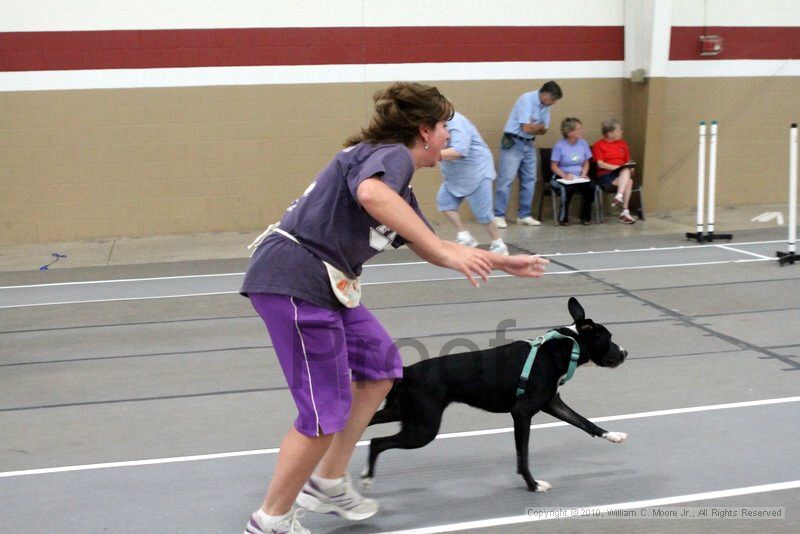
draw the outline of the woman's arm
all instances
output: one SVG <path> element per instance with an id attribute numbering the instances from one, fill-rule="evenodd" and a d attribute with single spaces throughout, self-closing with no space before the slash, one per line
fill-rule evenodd
<path id="1" fill-rule="evenodd" d="M 553 174 L 557 176 L 559 178 L 565 179 L 569 179 L 568 177 L 568 173 L 565 173 L 564 171 L 559 168 L 558 163 L 557 161 L 551 161 L 550 164 L 550 168 Z"/>
<path id="2" fill-rule="evenodd" d="M 358 201 L 370 215 L 396 232 L 408 241 L 409 248 L 422 258 L 436 265 L 456 270 L 464 274 L 473 285 L 477 286 L 476 275 L 486 280 L 492 269 L 497 268 L 518 276 L 541 277 L 545 268 L 549 261 L 540 257 L 527 255 L 505 256 L 474 248 L 467 247 L 440 239 L 430 230 L 412 208 L 393 190 L 378 178 L 370 178 L 359 184 L 357 191 Z"/>
<path id="3" fill-rule="evenodd" d="M 598 160 L 597 163 L 598 168 L 611 171 L 615 170 L 620 167 L 618 166 L 609 164 L 601 160 Z"/>
<path id="4" fill-rule="evenodd" d="M 581 173 L 581 177 L 586 178 L 588 178 L 588 174 L 590 165 L 590 160 L 586 159 L 583 164 L 582 166 Z"/>
<path id="5" fill-rule="evenodd" d="M 441 151 L 441 155 L 443 160 L 455 160 L 463 157 L 462 154 L 453 148 L 446 148 Z"/>

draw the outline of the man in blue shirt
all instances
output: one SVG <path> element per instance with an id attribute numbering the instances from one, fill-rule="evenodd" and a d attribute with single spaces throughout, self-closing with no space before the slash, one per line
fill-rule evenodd
<path id="1" fill-rule="evenodd" d="M 525 93 L 518 98 L 508 118 L 501 141 L 500 161 L 494 205 L 495 222 L 499 228 L 507 228 L 507 222 L 505 217 L 514 176 L 518 174 L 520 181 L 520 193 L 517 223 L 530 226 L 537 226 L 541 223 L 531 216 L 531 211 L 537 172 L 537 153 L 534 144 L 535 136 L 545 134 L 550 124 L 550 107 L 563 97 L 562 88 L 554 81 L 548 81 L 537 91 Z"/>

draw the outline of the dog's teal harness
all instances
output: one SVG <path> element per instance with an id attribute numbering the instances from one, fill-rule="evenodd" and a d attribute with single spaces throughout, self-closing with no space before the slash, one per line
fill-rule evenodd
<path id="1" fill-rule="evenodd" d="M 564 385 L 567 381 L 571 379 L 577 367 L 578 361 L 580 354 L 580 349 L 578 341 L 572 337 L 563 335 L 555 330 L 550 330 L 544 335 L 528 341 L 531 346 L 531 349 L 523 368 L 517 388 L 517 396 L 523 396 L 528 379 L 536 356 L 539 348 L 547 341 L 554 339 L 568 339 L 573 342 L 568 369 L 566 374 L 561 377 L 558 382 L 558 386 Z"/>

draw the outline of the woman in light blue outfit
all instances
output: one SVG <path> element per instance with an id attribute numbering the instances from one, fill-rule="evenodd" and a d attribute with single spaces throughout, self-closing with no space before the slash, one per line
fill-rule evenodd
<path id="1" fill-rule="evenodd" d="M 437 194 L 437 209 L 445 215 L 457 231 L 456 243 L 471 247 L 477 247 L 479 243 L 463 225 L 457 210 L 462 202 L 466 199 L 477 221 L 485 227 L 491 239 L 490 252 L 507 255 L 509 250 L 499 235 L 492 209 L 492 183 L 496 178 L 492 153 L 474 125 L 462 114 L 455 112 L 453 118 L 446 123 L 450 139 L 447 147 L 441 151 L 442 156 L 441 169 L 444 180 Z"/>
<path id="2" fill-rule="evenodd" d="M 580 214 L 580 220 L 583 225 L 591 225 L 591 214 L 594 197 L 594 182 L 589 179 L 588 174 L 592 152 L 590 147 L 583 137 L 583 126 L 579 119 L 570 117 L 563 120 L 561 124 L 561 130 L 563 138 L 554 145 L 551 155 L 551 170 L 554 174 L 551 178 L 551 184 L 554 194 L 559 194 L 561 199 L 561 206 L 558 216 L 558 224 L 564 226 L 569 225 L 569 204 L 572 197 L 577 193 L 582 197 L 582 204 Z"/>

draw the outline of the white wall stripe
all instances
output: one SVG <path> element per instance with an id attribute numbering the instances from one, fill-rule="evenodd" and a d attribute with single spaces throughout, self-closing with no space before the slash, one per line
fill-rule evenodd
<path id="1" fill-rule="evenodd" d="M 624 61 L 553 61 L 546 62 L 417 63 L 395 64 L 287 66 L 219 67 L 137 69 L 115 69 L 17 72 L 0 72 L 0 92 L 20 91 L 138 88 L 208 86 L 308 84 L 381 82 L 426 80 L 431 81 L 503 80 L 546 79 L 622 78 Z"/>
<path id="2" fill-rule="evenodd" d="M 56 71 L 0 72 L 0 92 L 25 91 L 137 88 L 252 85 L 312 84 L 386 82 L 401 80 L 444 81 L 514 80 L 625 78 L 624 61 L 545 61 L 538 62 L 415 63 L 407 64 L 223 67 L 144 69 L 115 69 Z M 800 77 L 800 60 L 715 60 L 711 61 L 669 61 L 665 72 L 668 78 L 699 77 L 705 78 L 728 77 Z"/>
<path id="3" fill-rule="evenodd" d="M 0 472 L 0 478 L 4 478 L 91 470 L 111 468 L 132 467 L 193 461 L 210 460 L 257 455 L 274 454 L 278 452 L 278 448 L 263 449 L 187 456 L 78 465 Z M 596 423 L 623 420 L 656 417 L 721 410 L 747 408 L 789 403 L 800 402 L 800 396 L 690 407 L 592 418 L 590 420 Z M 471 437 L 513 432 L 513 427 L 441 434 L 436 437 L 437 440 L 467 437 Z M 563 421 L 543 424 L 531 425 L 532 430 L 552 428 L 569 425 Z M 367 446 L 370 441 L 358 441 L 357 446 Z"/>
<path id="4" fill-rule="evenodd" d="M 800 60 L 786 59 L 788 60 L 725 60 L 695 61 L 670 61 L 667 65 L 667 78 L 694 77 L 706 78 L 727 77 L 795 77 L 800 76 Z"/>
<path id="5" fill-rule="evenodd" d="M 0 22 L 0 31 L 66 31 L 85 30 L 230 28 L 404 26 L 523 26 L 542 25 L 565 26 L 621 26 L 623 22 L 623 0 L 562 0 L 558 3 L 547 0 L 494 0 L 490 5 L 483 0 L 437 0 L 434 10 L 428 0 L 406 0 L 401 7 L 388 0 L 306 0 L 302 3 L 255 0 L 229 0 L 225 3 L 214 0 L 140 0 L 134 3 L 127 0 L 41 0 L 34 2 L 26 0 L 4 0 L 3 16 Z"/>
<path id="6" fill-rule="evenodd" d="M 407 0 L 400 11 L 390 0 L 305 0 L 302 9 L 294 2 L 266 2 L 254 0 L 230 0 L 224 4 L 213 0 L 144 0 L 134 3 L 124 0 L 107 0 L 101 3 L 94 0 L 42 0 L 35 2 L 24 0 L 4 0 L 4 18 L 0 22 L 0 31 L 76 31 L 136 29 L 176 29 L 280 27 L 439 26 L 482 26 L 489 25 L 618 26 L 624 23 L 624 0 L 564 0 L 557 2 L 546 0 L 495 0 L 488 10 L 485 0 L 438 0 L 436 10 L 430 10 L 430 3 L 424 0 Z M 800 26 L 800 7 L 795 0 L 761 0 L 754 10 L 752 0 L 670 0 L 670 11 L 673 26 Z"/>
<path id="7" fill-rule="evenodd" d="M 795 0 L 760 0 L 756 5 L 750 0 L 705 0 L 701 2 L 697 0 L 671 0 L 672 26 L 721 26 L 754 27 L 773 26 L 777 27 L 794 26 L 800 26 L 800 4 Z"/>

